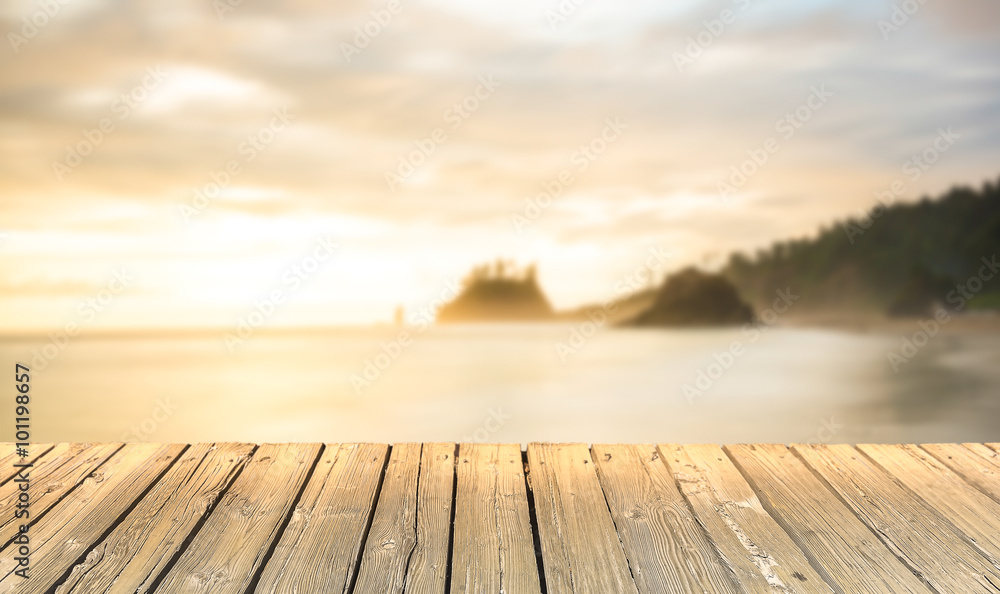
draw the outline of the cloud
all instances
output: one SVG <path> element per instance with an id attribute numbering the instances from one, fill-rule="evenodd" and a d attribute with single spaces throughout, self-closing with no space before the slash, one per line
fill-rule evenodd
<path id="1" fill-rule="evenodd" d="M 220 19 L 208 3 L 189 1 L 166 4 L 126 1 L 84 3 L 55 17 L 16 52 L 0 52 L 0 218 L 74 238 L 82 223 L 128 245 L 136 228 L 162 238 L 159 257 L 171 257 L 189 230 L 176 212 L 234 159 L 241 167 L 201 222 L 251 216 L 263 226 L 301 218 L 382 221 L 372 229 L 387 248 L 436 274 L 472 264 L 459 246 L 448 265 L 430 266 L 416 255 L 462 244 L 458 237 L 480 238 L 482 252 L 512 250 L 519 238 L 508 234 L 510 213 L 572 162 L 573 154 L 600 134 L 607 117 L 628 123 L 627 131 L 570 184 L 532 233 L 542 262 L 572 245 L 654 240 L 658 234 L 678 242 L 679 261 L 696 261 L 706 249 L 756 246 L 790 233 L 803 233 L 867 203 L 873 190 L 899 176 L 901 164 L 946 125 L 963 132 L 963 141 L 911 192 L 932 194 L 953 182 L 975 183 L 994 175 L 1000 148 L 1000 41 L 988 32 L 1000 9 L 986 0 L 925 3 L 898 34 L 884 40 L 876 23 L 891 13 L 893 2 L 637 2 L 625 9 L 605 3 L 587 2 L 554 26 L 549 15 L 560 3 L 518 1 L 503 5 L 447 0 L 403 5 L 384 26 L 374 19 L 384 1 L 331 3 L 303 0 L 275 5 L 248 0 Z M 835 97 L 788 140 L 731 205 L 691 203 L 690 196 L 712 197 L 718 181 L 775 131 L 775 122 L 802 104 L 815 84 L 833 88 Z M 395 192 L 385 182 L 388 173 L 440 127 L 447 135 Z M 725 8 L 737 15 L 683 73 L 674 60 Z M 108 116 L 115 128 L 60 182 L 52 169 Z M 500 86 L 455 128 L 446 118 L 450 109 L 475 93 L 481 76 L 494 77 Z M 275 110 L 283 107 L 295 117 L 249 160 L 240 145 L 267 128 Z M 151 67 L 169 73 L 122 119 L 113 102 L 143 83 Z M 19 31 L 35 5 L 26 2 L 0 13 L 0 31 Z M 397 231 L 418 220 L 424 233 L 408 236 Z M 116 214 L 97 221 L 86 217 L 107 208 Z M 21 252 L 22 263 L 7 267 L 30 266 L 32 254 Z M 364 42 L 347 60 L 343 47 Z"/>

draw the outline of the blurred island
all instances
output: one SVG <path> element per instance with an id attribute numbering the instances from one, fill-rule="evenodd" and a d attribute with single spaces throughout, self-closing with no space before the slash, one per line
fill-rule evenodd
<path id="1" fill-rule="evenodd" d="M 689 267 L 669 277 L 658 290 L 645 290 L 606 304 L 555 313 L 537 282 L 535 266 L 531 265 L 522 270 L 512 263 L 499 260 L 494 264 L 479 265 L 464 279 L 461 294 L 438 310 L 438 323 L 475 322 L 526 322 L 585 319 L 596 316 L 609 323 L 636 326 L 712 326 L 747 323 L 753 319 L 752 309 L 740 297 L 735 287 L 721 275 L 706 273 Z"/>
<path id="2" fill-rule="evenodd" d="M 461 292 L 457 297 L 440 308 L 437 314 L 437 322 L 442 323 L 467 322 L 493 322 L 548 321 L 554 318 L 553 309 L 537 283 L 535 265 L 530 265 L 522 270 L 513 264 L 498 259 L 495 263 L 478 266 L 463 280 Z"/>
<path id="3" fill-rule="evenodd" d="M 740 325 L 751 322 L 753 314 L 750 306 L 742 300 L 735 286 L 721 275 L 705 273 L 694 268 L 687 268 L 667 278 L 647 309 L 628 322 L 631 326 L 703 326 Z"/>
<path id="4" fill-rule="evenodd" d="M 956 187 L 935 200 L 925 197 L 916 202 L 894 204 L 895 197 L 887 190 L 874 198 L 870 211 L 821 229 L 815 237 L 778 242 L 753 254 L 734 253 L 718 274 L 687 268 L 666 277 L 660 286 L 643 289 L 603 304 L 594 304 L 556 313 L 538 284 L 534 264 L 524 269 L 503 261 L 477 267 L 464 281 L 461 293 L 438 311 L 437 322 L 555 321 L 580 320 L 597 315 L 608 324 L 634 326 L 702 326 L 739 325 L 754 321 L 754 311 L 766 310 L 782 292 L 795 295 L 795 310 L 789 316 L 839 322 L 891 317 L 925 317 L 940 311 L 1000 310 L 1000 281 L 996 258 L 1000 250 L 1000 184 L 985 183 L 982 188 Z"/>

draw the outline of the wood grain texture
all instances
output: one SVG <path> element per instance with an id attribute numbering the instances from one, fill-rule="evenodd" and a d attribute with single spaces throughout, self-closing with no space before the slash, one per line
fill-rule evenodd
<path id="1" fill-rule="evenodd" d="M 452 443 L 427 443 L 422 447 L 419 481 L 415 548 L 410 563 L 405 590 L 406 594 L 445 594 L 447 576 L 449 565 L 449 541 L 452 531 L 451 523 L 455 476 L 455 455 L 456 445 Z"/>
<path id="2" fill-rule="evenodd" d="M 0 486 L 13 479 L 21 469 L 13 467 L 15 463 L 20 464 L 29 464 L 36 463 L 39 459 L 43 455 L 53 448 L 53 444 L 29 444 L 28 449 L 29 456 L 23 460 L 17 455 L 15 443 L 0 443 Z"/>
<path id="3" fill-rule="evenodd" d="M 746 591 L 755 594 L 769 594 L 774 592 L 830 594 L 833 590 L 816 571 L 800 548 L 767 512 L 750 486 L 726 454 L 717 445 L 693 445 L 661 444 L 658 449 L 701 523 L 718 549 L 724 561 L 738 577 Z"/>
<path id="4" fill-rule="evenodd" d="M 547 444 L 533 443 L 528 446 L 528 457 L 542 552 L 546 586 L 549 594 L 587 593 L 618 594 L 638 592 L 587 447 L 583 444 Z"/>
<path id="5" fill-rule="evenodd" d="M 340 593 L 347 591 L 353 576 L 365 532 L 374 509 L 377 488 L 386 462 L 389 446 L 372 444 L 328 444 L 277 546 L 264 571 L 255 591 L 262 594 L 323 592 Z"/>
<path id="6" fill-rule="evenodd" d="M 677 592 L 700 592 L 737 593 L 745 591 L 737 583 L 731 567 L 723 563 L 715 546 L 708 538 L 678 489 L 673 478 L 654 445 L 595 445 L 591 452 L 600 482 L 638 590 L 642 593 Z"/>
<path id="7" fill-rule="evenodd" d="M 126 511 L 160 476 L 176 459 L 184 449 L 184 445 L 128 444 L 68 494 L 31 528 L 31 540 L 33 547 L 31 562 L 31 579 L 25 580 L 12 573 L 13 568 L 7 566 L 8 556 L 0 560 L 3 578 L 0 582 L 0 592 L 17 592 L 21 594 L 37 594 L 50 591 L 64 574 L 121 518 Z"/>
<path id="8" fill-rule="evenodd" d="M 264 559 L 265 554 L 280 535 L 280 529 L 289 515 L 308 473 L 318 458 L 320 451 L 320 444 L 264 444 L 257 449 L 239 476 L 225 493 L 191 543 L 154 591 L 165 594 L 194 593 L 243 594 L 251 584 Z"/>
<path id="9" fill-rule="evenodd" d="M 964 443 L 963 446 L 986 459 L 994 465 L 1000 468 L 1000 452 L 995 448 L 988 447 L 987 444 L 971 443 Z M 992 444 L 999 447 L 1000 444 Z"/>
<path id="10" fill-rule="evenodd" d="M 990 456 L 1000 456 L 981 444 L 923 444 L 922 448 L 958 474 L 994 501 L 1000 504 L 1000 457 L 995 460 Z"/>
<path id="11" fill-rule="evenodd" d="M 868 527 L 791 452 L 783 445 L 766 444 L 728 445 L 724 449 L 750 484 L 767 511 L 814 562 L 814 567 L 839 594 L 880 594 L 915 593 L 927 594 L 932 591 L 915 574 L 884 546 Z"/>
<path id="12" fill-rule="evenodd" d="M 404 590 L 407 570 L 415 547 L 418 481 L 421 451 L 421 444 L 402 444 L 393 446 L 367 540 L 365 545 L 354 591 L 384 594 L 398 594 Z"/>
<path id="13" fill-rule="evenodd" d="M 31 580 L 16 579 L 13 540 L 0 549 L 0 594 L 130 594 L 134 593 L 347 594 L 527 594 L 675 592 L 773 594 L 929 594 L 1000 593 L 1000 453 L 986 444 L 819 446 L 746 445 L 742 446 L 614 445 L 530 444 L 527 475 L 518 445 L 429 444 L 274 444 L 268 445 L 56 444 L 35 447 L 31 479 Z M 12 508 L 20 491 L 9 469 L 9 481 L 0 485 L 0 504 Z M 17 527 L 10 514 L 0 519 L 12 537 Z M 20 459 L 0 447 L 0 464 Z"/>
<path id="14" fill-rule="evenodd" d="M 538 594 L 540 590 L 520 445 L 460 444 L 457 468 L 457 485 L 451 594 Z"/>
<path id="15" fill-rule="evenodd" d="M 56 446 L 39 458 L 29 470 L 30 494 L 29 523 L 34 524 L 56 503 L 115 453 L 122 444 L 71 444 L 63 443 Z M 6 546 L 17 535 L 18 527 L 24 520 L 15 518 L 13 514 L 3 514 L 0 518 L 0 547 Z M 20 493 L 19 482 L 11 481 L 0 487 L 0 510 L 14 510 Z"/>
<path id="16" fill-rule="evenodd" d="M 950 594 L 967 593 L 1000 592 L 1000 568 L 987 561 L 948 520 L 909 491 L 893 481 L 889 475 L 851 446 L 798 445 L 793 448 L 802 458 L 878 536 L 882 542 L 909 565 L 919 571 L 936 590 Z"/>
<path id="17" fill-rule="evenodd" d="M 970 540 L 971 544 L 995 562 L 1000 556 L 1000 505 L 964 481 L 961 477 L 935 458 L 915 445 L 865 445 L 856 447 L 928 504 L 942 514 Z"/>
<path id="18" fill-rule="evenodd" d="M 85 560 L 77 564 L 56 589 L 56 594 L 83 594 L 102 593 L 129 594 L 147 592 L 180 552 L 185 540 L 189 538 L 246 462 L 254 446 L 250 444 L 199 444 L 188 449 L 147 495 L 110 534 L 87 553 Z"/>

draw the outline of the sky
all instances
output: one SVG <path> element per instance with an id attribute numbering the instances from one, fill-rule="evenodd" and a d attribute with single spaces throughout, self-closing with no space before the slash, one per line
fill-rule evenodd
<path id="1" fill-rule="evenodd" d="M 0 10 L 0 332 L 59 329 L 73 323 L 86 328 L 226 327 L 258 311 L 267 325 L 365 324 L 389 320 L 398 304 L 412 313 L 446 298 L 471 266 L 500 257 L 537 264 L 540 282 L 556 308 L 606 300 L 656 253 L 654 279 L 689 264 L 717 268 L 733 251 L 752 251 L 774 241 L 814 235 L 820 227 L 867 210 L 897 181 L 899 202 L 937 194 L 956 184 L 979 185 L 1000 175 L 1000 4 L 993 0 L 629 2 L 589 0 L 479 2 L 467 0 L 388 1 L 240 0 L 8 0 Z"/>

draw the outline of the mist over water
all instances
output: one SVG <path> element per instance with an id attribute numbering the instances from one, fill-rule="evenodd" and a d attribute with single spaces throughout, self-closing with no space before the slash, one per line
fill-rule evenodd
<path id="1" fill-rule="evenodd" d="M 894 374 L 886 351 L 898 348 L 900 337 L 892 333 L 772 328 L 753 341 L 739 329 L 654 331 L 613 329 L 597 332 L 573 352 L 558 352 L 557 343 L 567 344 L 572 325 L 498 326 L 472 325 L 429 329 L 417 335 L 373 381 L 358 392 L 352 383 L 399 332 L 391 327 L 256 335 L 230 354 L 219 334 L 131 337 L 80 337 L 33 377 L 35 441 L 279 442 L 530 441 L 640 442 L 950 442 L 995 440 L 1000 414 L 1000 335 L 955 332 L 935 337 Z M 699 370 L 718 376 L 719 368 L 709 368 L 735 339 L 746 348 L 708 388 L 689 402 L 683 386 L 697 387 Z M 0 359 L 23 361 L 43 340 L 7 339 L 0 342 Z M 4 426 L 0 439 L 11 441 L 10 427 Z"/>

